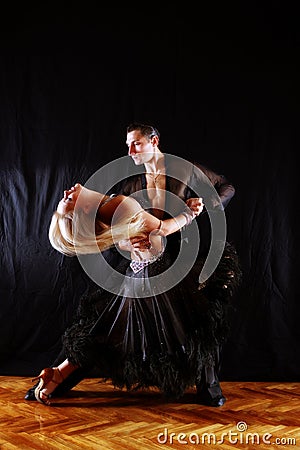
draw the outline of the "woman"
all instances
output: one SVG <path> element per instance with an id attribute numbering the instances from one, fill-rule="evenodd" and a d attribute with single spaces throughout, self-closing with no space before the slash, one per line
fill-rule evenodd
<path id="1" fill-rule="evenodd" d="M 186 387 L 193 385 L 197 377 L 199 362 L 199 311 L 191 294 L 180 284 L 165 292 L 142 298 L 126 295 L 128 283 L 139 283 L 168 268 L 171 262 L 164 248 L 164 237 L 176 232 L 193 220 L 203 209 L 202 198 L 193 198 L 188 200 L 186 208 L 177 217 L 164 220 L 160 220 L 145 211 L 135 199 L 121 195 L 110 197 L 84 187 L 76 183 L 71 189 L 65 191 L 52 218 L 49 230 L 49 238 L 53 247 L 65 255 L 88 254 L 104 251 L 114 245 L 119 245 L 122 249 L 122 243 L 131 240 L 131 263 L 127 270 L 123 285 L 119 294 L 112 294 L 101 289 L 83 300 L 79 307 L 78 316 L 71 327 L 64 333 L 64 345 L 67 358 L 57 367 L 43 369 L 34 381 L 38 381 L 35 391 L 35 398 L 43 404 L 50 405 L 49 397 L 58 385 L 79 367 L 102 367 L 117 387 L 158 386 L 166 395 L 178 397 L 182 395 Z"/>
<path id="2" fill-rule="evenodd" d="M 72 256 L 79 254 L 87 254 L 105 250 L 114 245 L 129 239 L 132 243 L 140 241 L 143 236 L 149 247 L 161 248 L 161 236 L 167 236 L 179 230 L 184 226 L 190 223 L 203 209 L 202 198 L 193 198 L 188 200 L 186 208 L 175 218 L 161 220 L 146 212 L 134 198 L 122 195 L 108 196 L 86 188 L 77 183 L 69 190 L 64 191 L 64 196 L 59 203 L 57 209 L 54 213 L 49 227 L 49 238 L 53 247 L 65 255 Z M 133 252 L 132 259 L 145 259 L 154 256 L 150 253 L 143 253 Z M 151 243 L 148 237 L 151 233 Z"/>

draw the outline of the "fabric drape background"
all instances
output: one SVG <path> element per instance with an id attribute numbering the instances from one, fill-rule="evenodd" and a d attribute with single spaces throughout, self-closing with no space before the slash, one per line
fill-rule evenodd
<path id="1" fill-rule="evenodd" d="M 77 181 L 83 183 L 98 169 L 114 159 L 126 155 L 126 125 L 135 120 L 154 124 L 161 131 L 161 150 L 188 159 L 193 159 L 228 177 L 236 187 L 236 195 L 226 209 L 228 240 L 236 245 L 243 271 L 243 282 L 235 301 L 236 306 L 230 337 L 223 350 L 221 378 L 225 380 L 300 380 L 299 330 L 298 231 L 296 227 L 299 187 L 296 158 L 299 151 L 299 29 L 294 12 L 278 1 L 271 6 L 244 8 L 231 4 L 216 11 L 207 7 L 198 12 L 184 6 L 153 7 L 146 12 L 130 7 L 60 7 L 55 10 L 43 6 L 15 11 L 9 10 L 1 16 L 0 47 L 0 362 L 0 374 L 30 376 L 51 363 L 60 350 L 62 334 L 71 321 L 80 297 L 94 286 L 76 259 L 64 257 L 51 248 L 47 235 L 51 215 L 65 188 Z"/>

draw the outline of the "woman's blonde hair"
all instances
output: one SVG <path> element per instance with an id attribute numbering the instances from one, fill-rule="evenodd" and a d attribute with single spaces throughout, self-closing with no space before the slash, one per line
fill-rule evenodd
<path id="1" fill-rule="evenodd" d="M 61 214 L 55 211 L 51 220 L 48 234 L 51 245 L 62 254 L 69 256 L 74 256 L 77 254 L 89 254 L 101 252 L 113 246 L 121 240 L 128 239 L 137 236 L 143 232 L 144 227 L 142 217 L 139 213 L 128 219 L 111 226 L 105 224 L 96 217 L 96 218 L 83 212 L 82 210 L 74 210 L 65 214 Z"/>

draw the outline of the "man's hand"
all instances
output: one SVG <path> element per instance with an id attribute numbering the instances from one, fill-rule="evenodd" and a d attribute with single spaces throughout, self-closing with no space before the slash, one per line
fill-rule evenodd
<path id="1" fill-rule="evenodd" d="M 129 239 L 125 239 L 121 241 L 119 241 L 118 245 L 121 250 L 126 251 L 132 252 L 134 250 L 144 251 L 149 249 L 151 247 L 151 243 L 149 238 L 149 234 L 143 233 L 142 234 L 133 238 Z"/>
<path id="2" fill-rule="evenodd" d="M 203 200 L 200 196 L 199 198 L 191 198 L 186 201 L 186 204 L 191 211 L 193 218 L 200 215 L 200 214 L 203 210 L 204 207 Z"/>

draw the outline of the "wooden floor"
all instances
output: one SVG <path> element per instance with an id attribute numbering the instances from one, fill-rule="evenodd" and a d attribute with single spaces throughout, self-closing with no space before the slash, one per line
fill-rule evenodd
<path id="1" fill-rule="evenodd" d="M 224 406 L 219 408 L 208 407 L 194 403 L 196 393 L 192 390 L 188 391 L 180 402 L 166 403 L 157 390 L 130 392 L 116 390 L 107 382 L 94 378 L 84 380 L 63 398 L 53 399 L 53 404 L 49 407 L 36 402 L 24 401 L 24 394 L 31 385 L 31 379 L 23 377 L 0 377 L 0 448 L 4 450 L 49 449 L 111 450 L 202 449 L 300 449 L 300 383 L 230 382 L 222 382 L 222 388 L 227 400 Z"/>

